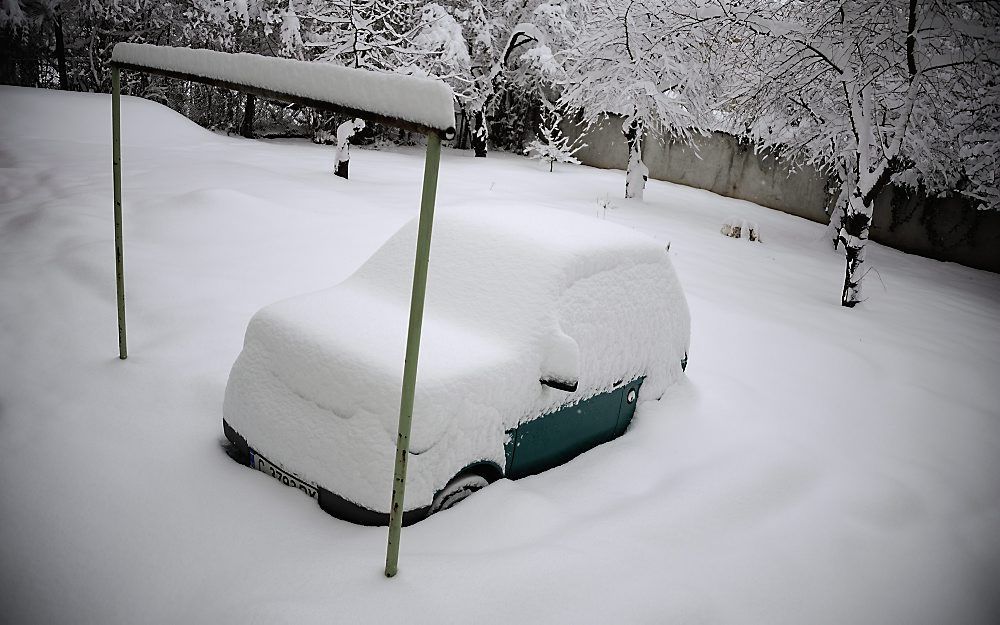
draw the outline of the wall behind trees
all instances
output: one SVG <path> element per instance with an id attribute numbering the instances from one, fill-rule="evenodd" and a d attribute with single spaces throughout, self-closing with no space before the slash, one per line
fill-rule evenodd
<path id="1" fill-rule="evenodd" d="M 788 161 L 766 150 L 755 152 L 752 145 L 731 135 L 717 132 L 695 137 L 692 145 L 670 140 L 660 141 L 648 134 L 643 144 L 643 157 L 652 178 L 705 189 L 724 196 L 745 200 L 824 224 L 829 222 L 828 207 L 836 197 L 826 174 L 806 165 L 790 173 Z M 902 251 L 1000 273 L 1000 212 L 978 210 L 959 198 L 924 198 L 896 188 L 879 195 L 874 211 L 871 239 Z M 591 126 L 584 139 L 588 145 L 575 154 L 583 164 L 595 167 L 625 169 L 629 153 L 619 120 L 613 119 Z M 563 132 L 568 136 L 577 137 L 582 130 L 571 122 L 564 122 Z"/>
<path id="2" fill-rule="evenodd" d="M 955 262 L 968 266 L 1000 273 L 1000 212 L 992 210 L 977 210 L 961 198 L 924 198 L 916 197 L 897 187 L 886 191 L 876 199 L 870 236 L 873 240 L 906 252 L 940 260 Z"/>

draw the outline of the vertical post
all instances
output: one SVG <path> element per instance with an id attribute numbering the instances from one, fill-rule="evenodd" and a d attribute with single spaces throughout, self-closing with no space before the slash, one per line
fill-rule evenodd
<path id="1" fill-rule="evenodd" d="M 123 257 L 122 224 L 120 120 L 120 70 L 116 67 L 112 67 L 112 138 L 113 160 L 114 212 L 116 279 L 117 309 L 119 348 L 119 357 L 123 360 L 127 358 L 125 307 L 124 292 Z"/>
<path id="2" fill-rule="evenodd" d="M 402 387 L 395 466 L 391 504 L 385 573 L 388 578 L 397 574 L 400 533 L 402 523 L 409 440 L 411 427 L 417 369 L 433 218 L 440 158 L 441 140 L 439 134 L 431 133 L 428 137 L 417 239 Z"/>

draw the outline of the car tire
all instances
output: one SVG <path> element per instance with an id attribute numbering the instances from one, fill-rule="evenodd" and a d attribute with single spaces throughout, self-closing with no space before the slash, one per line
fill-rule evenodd
<path id="1" fill-rule="evenodd" d="M 435 495 L 429 510 L 429 515 L 440 511 L 449 509 L 472 494 L 488 485 L 489 481 L 484 477 L 475 473 L 462 473 L 452 479 Z"/>

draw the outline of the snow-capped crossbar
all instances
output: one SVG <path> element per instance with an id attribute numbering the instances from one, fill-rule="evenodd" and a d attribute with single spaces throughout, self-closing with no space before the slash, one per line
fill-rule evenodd
<path id="1" fill-rule="evenodd" d="M 324 63 L 315 63 L 248 54 L 233 54 L 204 50 L 120 43 L 115 46 L 112 57 L 112 132 L 116 277 L 120 359 L 127 359 L 123 257 L 120 128 L 120 70 L 132 70 L 199 82 L 250 93 L 265 98 L 301 104 L 323 110 L 336 112 L 425 134 L 427 143 L 403 376 L 385 572 L 386 577 L 396 576 L 408 454 L 433 217 L 440 157 L 441 140 L 454 137 L 453 91 L 442 82 L 426 78 L 346 68 Z"/>
<path id="2" fill-rule="evenodd" d="M 117 43 L 113 50 L 111 66 L 119 69 L 146 72 L 250 93 L 263 98 L 293 103 L 393 126 L 422 134 L 436 134 L 446 140 L 454 136 L 454 97 L 451 88 L 441 81 L 423 77 L 348 68 L 330 64 L 242 53 L 235 54 L 208 50 L 139 44 Z"/>

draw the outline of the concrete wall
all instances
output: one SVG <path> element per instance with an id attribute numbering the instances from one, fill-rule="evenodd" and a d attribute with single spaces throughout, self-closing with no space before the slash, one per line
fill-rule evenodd
<path id="1" fill-rule="evenodd" d="M 893 202 L 894 191 L 885 192 L 877 199 L 870 234 L 871 239 L 902 251 L 944 261 L 956 262 L 967 266 L 1000 273 L 1000 211 L 977 210 L 961 199 L 951 198 L 933 198 L 922 201 L 906 196 L 904 191 L 896 189 L 897 202 Z"/>
<path id="2" fill-rule="evenodd" d="M 754 153 L 752 146 L 741 144 L 732 136 L 720 132 L 698 138 L 693 146 L 670 140 L 662 142 L 648 136 L 643 143 L 643 157 L 652 178 L 704 189 L 729 197 L 743 199 L 826 224 L 827 178 L 812 168 L 805 168 L 789 174 L 787 164 L 768 155 Z M 585 140 L 588 145 L 575 154 L 584 164 L 603 168 L 624 168 L 627 162 L 627 146 L 618 123 L 610 122 L 592 128 Z"/>
<path id="3" fill-rule="evenodd" d="M 643 156 L 652 178 L 704 189 L 726 196 L 746 200 L 821 223 L 828 223 L 827 206 L 834 198 L 827 176 L 812 167 L 801 167 L 790 174 L 787 162 L 768 153 L 755 153 L 752 147 L 723 132 L 696 138 L 693 147 L 671 140 L 662 141 L 649 137 L 643 142 Z M 1000 211 L 978 211 L 959 199 L 918 199 L 904 196 L 897 190 L 895 203 L 891 191 L 877 199 L 870 236 L 872 240 L 906 252 L 1000 273 Z M 582 163 L 596 167 L 624 169 L 627 162 L 627 148 L 617 120 L 593 126 L 584 141 L 589 145 L 575 154 Z M 580 131 L 570 123 L 563 126 L 564 134 L 573 136 Z"/>

